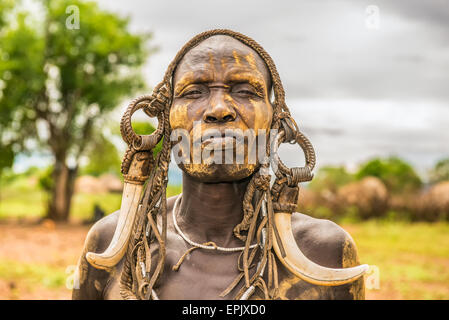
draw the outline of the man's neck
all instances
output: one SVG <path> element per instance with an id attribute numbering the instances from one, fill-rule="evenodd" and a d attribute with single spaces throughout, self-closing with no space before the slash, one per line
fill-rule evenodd
<path id="1" fill-rule="evenodd" d="M 243 219 L 243 199 L 247 186 L 249 182 L 249 178 L 239 181 L 216 183 L 206 183 L 196 180 L 183 172 L 183 189 L 182 200 L 178 205 L 176 215 L 177 221 L 180 227 L 192 241 L 201 242 L 215 241 L 217 245 L 228 247 L 228 246 L 241 245 L 233 235 L 233 228 Z"/>

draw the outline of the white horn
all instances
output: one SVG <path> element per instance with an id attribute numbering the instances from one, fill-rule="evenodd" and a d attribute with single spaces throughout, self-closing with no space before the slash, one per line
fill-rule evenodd
<path id="1" fill-rule="evenodd" d="M 93 266 L 98 269 L 108 269 L 116 265 L 125 254 L 133 227 L 141 196 L 144 182 L 148 178 L 149 166 L 149 160 L 151 156 L 146 152 L 139 152 L 134 154 L 128 173 L 124 175 L 125 179 L 121 205 L 118 222 L 111 242 L 106 250 L 102 253 L 87 252 L 86 257 L 87 261 Z"/>
<path id="2" fill-rule="evenodd" d="M 279 236 L 279 240 L 273 233 L 273 246 L 279 259 L 288 270 L 303 280 L 313 284 L 324 286 L 336 286 L 345 284 L 356 280 L 367 272 L 369 266 L 365 264 L 354 267 L 341 269 L 324 267 L 317 264 L 308 259 L 301 251 L 298 247 L 292 231 L 291 222 L 291 214 L 279 212 L 274 214 L 274 220 Z M 281 253 L 280 244 L 284 250 L 284 254 Z"/>
<path id="3" fill-rule="evenodd" d="M 291 272 L 305 281 L 314 284 L 324 286 L 336 286 L 345 284 L 356 280 L 366 273 L 369 267 L 368 265 L 360 265 L 355 267 L 339 269 L 335 268 L 329 268 L 318 265 L 306 257 L 298 247 L 292 231 L 291 220 L 291 213 L 278 212 L 274 214 L 275 231 L 273 229 L 273 247 L 281 263 Z M 288 118 L 291 122 L 282 122 L 284 129 L 277 134 L 272 145 L 272 152 L 273 156 L 271 160 L 272 167 L 277 171 L 278 170 L 289 179 L 295 180 L 293 184 L 311 180 L 313 176 L 311 172 L 315 164 L 315 153 L 313 147 L 308 139 L 298 130 L 297 126 L 292 118 Z M 306 161 L 306 166 L 302 168 L 289 169 L 281 161 L 277 153 L 278 147 L 280 143 L 284 142 L 286 133 L 284 131 L 289 128 L 290 133 L 295 133 L 293 138 L 301 147 L 305 153 Z M 283 202 L 284 198 L 280 197 L 279 202 Z M 296 204 L 297 195 L 293 197 Z M 288 191 L 285 195 L 289 199 Z M 288 203 L 293 201 L 284 201 Z M 288 140 L 292 140 L 291 136 Z"/>

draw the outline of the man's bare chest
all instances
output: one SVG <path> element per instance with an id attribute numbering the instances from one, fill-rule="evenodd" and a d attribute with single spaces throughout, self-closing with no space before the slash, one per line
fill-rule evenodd
<path id="1" fill-rule="evenodd" d="M 238 262 L 240 253 L 232 253 L 212 252 L 202 249 L 195 250 L 187 255 L 177 271 L 173 271 L 173 266 L 177 264 L 183 253 L 182 250 L 168 248 L 164 269 L 161 277 L 157 282 L 154 288 L 155 292 L 159 299 L 182 300 L 214 300 L 219 299 L 232 300 L 245 285 L 245 281 L 241 276 L 241 269 Z M 277 259 L 276 264 L 278 271 L 278 299 L 292 300 L 297 299 L 334 299 L 339 288 L 318 286 L 303 281 L 285 269 Z M 110 278 L 103 293 L 104 299 L 122 299 L 120 292 L 120 280 L 123 262 L 116 266 L 114 276 Z M 258 288 L 250 299 L 263 299 L 265 294 Z M 228 294 L 223 296 L 223 292 L 231 286 L 239 277 L 240 280 Z M 254 274 L 255 270 L 254 265 L 250 270 L 250 274 Z M 267 275 L 263 275 L 264 281 L 268 283 Z M 155 259 L 157 254 L 155 249 Z"/>

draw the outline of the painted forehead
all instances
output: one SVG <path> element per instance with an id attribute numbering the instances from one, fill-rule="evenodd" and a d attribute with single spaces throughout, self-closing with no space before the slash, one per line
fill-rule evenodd
<path id="1" fill-rule="evenodd" d="M 269 71 L 263 59 L 258 55 L 256 51 L 237 40 L 229 36 L 222 35 L 218 35 L 209 38 L 203 41 L 197 46 L 191 49 L 183 58 L 180 62 L 174 74 L 174 84 L 180 80 L 187 74 L 197 73 L 201 71 L 206 75 L 214 71 L 220 70 L 224 71 L 230 68 L 240 72 L 251 73 L 257 75 L 264 81 L 269 91 L 271 88 L 271 79 Z"/>

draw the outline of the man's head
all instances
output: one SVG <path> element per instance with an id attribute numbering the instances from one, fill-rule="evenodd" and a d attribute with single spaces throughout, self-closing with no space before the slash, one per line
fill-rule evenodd
<path id="1" fill-rule="evenodd" d="M 256 137 L 260 130 L 267 132 L 271 126 L 273 114 L 273 109 L 270 102 L 271 86 L 271 74 L 265 62 L 254 49 L 228 35 L 215 35 L 204 40 L 187 52 L 180 61 L 175 70 L 172 81 L 173 98 L 170 113 L 170 123 L 172 130 L 181 129 L 188 130 L 190 145 L 190 164 L 181 163 L 180 167 L 188 174 L 202 181 L 211 182 L 240 180 L 251 175 L 258 166 L 258 162 L 248 158 L 249 148 L 255 148 L 255 140 L 252 144 L 249 138 L 245 140 L 244 162 L 239 164 L 234 157 L 233 163 L 212 163 L 201 157 L 199 164 L 193 160 L 195 147 L 193 144 L 196 139 L 197 132 L 206 133 L 214 133 L 215 138 L 209 139 L 198 145 L 202 153 L 207 145 L 225 143 L 226 139 L 219 137 L 232 130 L 245 134 L 250 133 Z M 224 161 L 225 147 L 221 148 Z M 231 139 L 231 144 L 236 148 Z"/>

